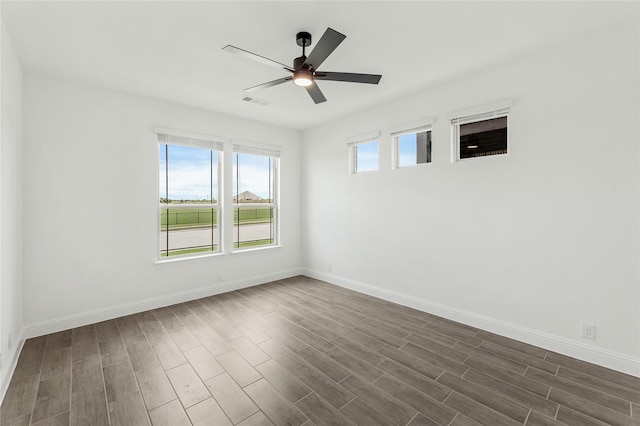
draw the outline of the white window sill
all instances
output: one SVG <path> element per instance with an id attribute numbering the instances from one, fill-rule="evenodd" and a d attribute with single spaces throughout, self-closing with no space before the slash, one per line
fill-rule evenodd
<path id="1" fill-rule="evenodd" d="M 272 245 L 261 247 L 257 247 L 242 249 L 237 249 L 231 252 L 232 255 L 240 254 L 245 253 L 252 253 L 282 248 L 282 245 L 276 244 L 278 245 Z"/>
<path id="2" fill-rule="evenodd" d="M 222 252 L 201 254 L 197 255 L 185 255 L 159 259 L 154 262 L 155 265 L 162 265 L 186 261 L 202 261 L 213 258 L 222 257 L 247 253 L 257 253 L 277 249 L 281 249 L 283 245 L 270 245 L 270 246 L 250 248 L 235 250 L 229 253 Z"/>
<path id="3" fill-rule="evenodd" d="M 228 253 L 216 252 L 218 253 L 210 253 L 194 255 L 187 255 L 171 257 L 159 259 L 154 262 L 155 265 L 161 265 L 174 263 L 178 262 L 189 261 L 200 261 L 213 258 L 220 257 L 225 257 L 229 255 Z"/>

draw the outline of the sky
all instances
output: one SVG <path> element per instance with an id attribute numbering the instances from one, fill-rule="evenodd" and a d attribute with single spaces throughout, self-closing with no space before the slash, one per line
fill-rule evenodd
<path id="1" fill-rule="evenodd" d="M 379 164 L 378 155 L 378 142 L 376 141 L 370 142 L 356 145 L 356 172 L 378 170 L 378 162 Z"/>
<path id="2" fill-rule="evenodd" d="M 218 152 L 200 148 L 161 144 L 159 156 L 159 185 L 160 191 L 159 198 L 167 197 L 166 177 L 167 169 L 169 174 L 168 193 L 168 198 L 174 200 L 204 200 L 219 199 L 217 176 L 218 158 L 222 154 Z M 270 186 L 270 178 L 274 170 L 269 157 L 239 153 L 233 153 L 233 195 L 249 191 L 267 200 L 274 193 Z M 380 144 L 376 141 L 369 143 L 357 145 L 357 172 L 364 171 L 378 170 L 379 166 L 378 152 Z M 399 155 L 399 167 L 404 167 L 416 164 L 416 134 L 408 134 L 400 136 L 398 149 Z M 165 150 L 168 145 L 168 169 Z"/>
<path id="3" fill-rule="evenodd" d="M 413 165 L 416 165 L 416 160 L 417 150 L 416 143 L 417 137 L 415 133 L 403 135 L 399 136 L 398 157 L 398 167 L 405 167 Z"/>
<path id="4" fill-rule="evenodd" d="M 249 191 L 265 199 L 273 198 L 273 161 L 270 157 L 247 154 L 233 153 L 233 195 L 239 194 L 245 191 Z M 239 167 L 240 172 L 237 173 Z"/>
<path id="5" fill-rule="evenodd" d="M 357 172 L 366 171 L 378 170 L 379 166 L 379 143 L 376 141 L 356 145 L 357 149 Z M 398 167 L 403 167 L 412 166 L 417 164 L 417 133 L 400 135 L 398 142 Z"/>
<path id="6" fill-rule="evenodd" d="M 166 160 L 166 144 L 160 144 L 159 163 L 159 184 L 160 192 L 159 197 L 166 197 L 166 174 L 168 169 L 169 179 L 168 198 L 174 200 L 202 200 L 219 199 L 217 176 L 218 158 L 221 153 L 200 148 L 187 147 L 175 145 L 168 145 L 168 168 Z M 269 184 L 269 157 L 247 154 L 233 153 L 233 194 L 249 191 L 265 199 L 270 197 Z M 213 174 L 213 187 L 211 178 Z"/>

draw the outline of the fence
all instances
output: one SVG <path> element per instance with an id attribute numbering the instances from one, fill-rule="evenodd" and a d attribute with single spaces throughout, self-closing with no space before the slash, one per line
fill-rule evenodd
<path id="1" fill-rule="evenodd" d="M 172 228 L 183 227 L 216 226 L 218 221 L 217 208 L 201 209 L 203 208 L 193 209 L 169 209 L 161 209 L 161 226 L 164 227 L 168 226 Z M 234 223 L 252 223 L 269 222 L 273 217 L 272 208 L 268 206 L 264 207 L 247 208 L 247 207 L 234 208 Z"/>

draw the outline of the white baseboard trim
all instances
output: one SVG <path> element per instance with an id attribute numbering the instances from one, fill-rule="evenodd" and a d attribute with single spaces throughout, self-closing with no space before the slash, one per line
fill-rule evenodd
<path id="1" fill-rule="evenodd" d="M 409 307 L 465 324 L 533 345 L 571 357 L 603 366 L 618 371 L 635 376 L 640 377 L 640 358 L 592 346 L 565 338 L 503 321 L 493 318 L 454 308 L 412 296 L 385 289 L 339 276 L 305 268 L 304 275 Z"/>
<path id="2" fill-rule="evenodd" d="M 161 296 L 123 304 L 111 307 L 89 311 L 26 325 L 24 334 L 25 338 L 30 338 L 66 330 L 120 317 L 197 299 L 240 289 L 291 277 L 301 275 L 303 270 L 299 268 L 294 268 L 264 275 L 256 276 L 236 281 L 221 283 L 188 291 Z"/>
<path id="3" fill-rule="evenodd" d="M 15 370 L 25 339 L 25 329 L 23 326 L 19 332 L 16 341 L 16 343 L 12 351 L 5 357 L 3 354 L 2 367 L 0 371 L 0 406 L 4 400 L 9 384 Z"/>

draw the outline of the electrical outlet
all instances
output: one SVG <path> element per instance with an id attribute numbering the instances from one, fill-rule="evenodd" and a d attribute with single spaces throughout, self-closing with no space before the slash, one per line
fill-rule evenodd
<path id="1" fill-rule="evenodd" d="M 2 355 L 0 352 L 0 371 L 2 368 Z"/>
<path id="2" fill-rule="evenodd" d="M 222 282 L 223 280 L 223 278 L 221 274 L 218 274 L 217 276 L 217 280 L 218 282 Z"/>
<path id="3" fill-rule="evenodd" d="M 8 349 L 11 349 L 13 344 L 13 339 L 12 332 L 9 332 L 8 337 Z"/>
<path id="4" fill-rule="evenodd" d="M 327 270 L 328 272 L 332 272 L 332 265 L 333 264 L 329 263 L 327 265 Z"/>
<path id="5" fill-rule="evenodd" d="M 586 324 L 582 324 L 582 337 L 588 339 L 595 340 L 596 336 L 596 326 L 594 325 Z"/>

